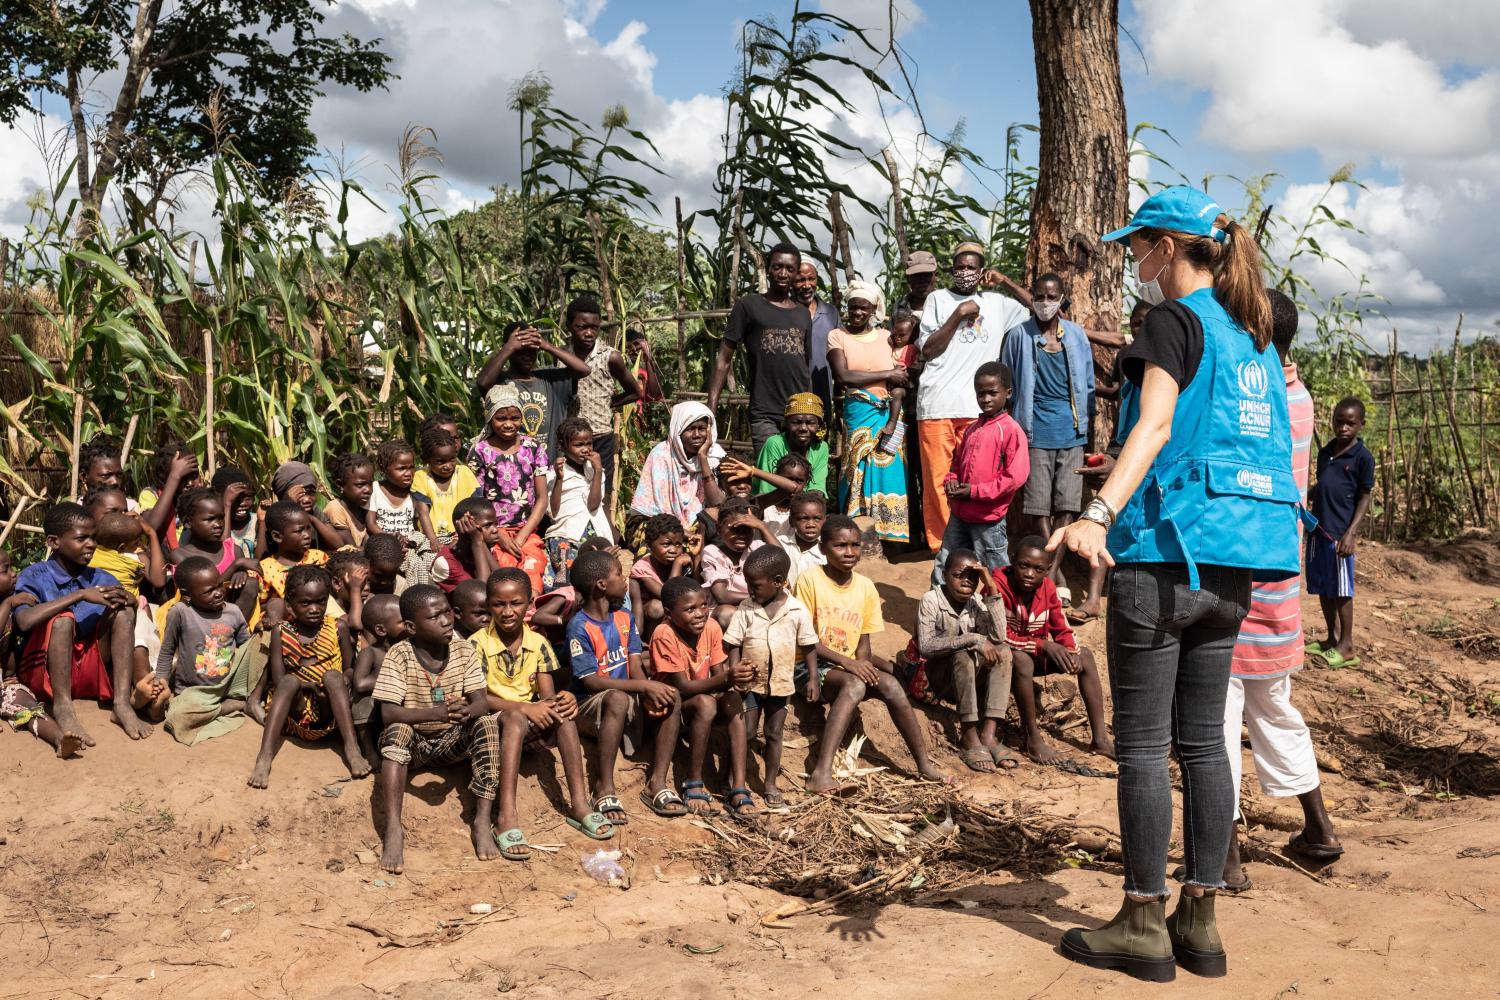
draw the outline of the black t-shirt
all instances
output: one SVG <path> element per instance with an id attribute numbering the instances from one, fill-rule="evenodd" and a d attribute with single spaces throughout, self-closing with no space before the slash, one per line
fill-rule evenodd
<path id="1" fill-rule="evenodd" d="M 810 391 L 809 345 L 811 337 L 811 317 L 806 307 L 793 302 L 790 308 L 782 308 L 769 302 L 764 295 L 756 293 L 742 297 L 736 303 L 729 318 L 725 339 L 730 344 L 744 344 L 748 360 L 750 409 L 750 420 L 770 420 L 780 424 L 787 400 L 794 393 Z"/>
<path id="2" fill-rule="evenodd" d="M 567 415 L 568 409 L 576 393 L 578 375 L 564 367 L 533 370 L 529 377 L 502 377 L 501 382 L 508 382 L 516 386 L 521 397 L 522 433 L 538 439 L 552 456 L 556 455 L 554 436 L 557 427 Z"/>
<path id="3" fill-rule="evenodd" d="M 1141 333 L 1119 356 L 1121 371 L 1136 386 L 1142 386 L 1146 362 L 1157 365 L 1174 378 L 1180 390 L 1191 382 L 1201 363 L 1204 350 L 1204 335 L 1201 322 L 1194 311 L 1174 300 L 1155 307 L 1147 313 Z"/>

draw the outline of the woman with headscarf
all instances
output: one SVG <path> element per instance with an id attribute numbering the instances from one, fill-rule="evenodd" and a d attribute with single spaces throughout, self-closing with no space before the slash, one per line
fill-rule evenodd
<path id="1" fill-rule="evenodd" d="M 798 392 L 789 397 L 785 406 L 781 431 L 770 436 L 757 454 L 755 466 L 761 470 L 774 471 L 786 454 L 795 453 L 806 458 L 812 471 L 805 490 L 827 494 L 829 447 L 824 437 L 826 412 L 821 398 L 813 392 Z M 767 481 L 758 479 L 755 490 L 757 494 L 769 493 L 775 488 Z"/>
<path id="2" fill-rule="evenodd" d="M 677 404 L 670 410 L 669 438 L 653 447 L 642 467 L 626 525 L 626 542 L 637 552 L 643 551 L 644 525 L 649 518 L 664 513 L 678 517 L 687 532 L 693 531 L 698 517 L 705 507 L 716 507 L 724 500 L 715 478 L 715 471 L 725 452 L 717 443 L 717 428 L 712 412 L 702 403 L 691 401 Z"/>
<path id="3" fill-rule="evenodd" d="M 842 413 L 847 433 L 839 504 L 850 516 L 867 515 L 874 519 L 876 532 L 883 541 L 902 544 L 910 539 L 902 406 L 909 379 L 884 326 L 884 297 L 877 286 L 857 280 L 845 289 L 846 324 L 829 335 L 829 362 L 836 384 L 843 389 Z"/>

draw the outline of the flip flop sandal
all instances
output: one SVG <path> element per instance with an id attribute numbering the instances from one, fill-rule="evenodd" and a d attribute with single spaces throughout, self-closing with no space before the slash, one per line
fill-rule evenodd
<path id="1" fill-rule="evenodd" d="M 524 833 L 518 827 L 501 832 L 494 833 L 494 838 L 503 858 L 512 861 L 526 861 L 530 859 L 531 853 Z M 524 849 L 524 853 L 520 853 L 517 849 Z"/>
<path id="2" fill-rule="evenodd" d="M 1313 654 L 1320 654 L 1325 651 L 1323 642 L 1319 640 L 1313 640 L 1305 643 L 1304 648 L 1305 652 Z"/>
<path id="3" fill-rule="evenodd" d="M 567 824 L 592 839 L 598 841 L 606 841 L 612 839 L 615 833 L 615 824 L 599 811 L 588 813 L 582 820 L 570 816 L 566 818 Z M 607 827 L 607 831 L 601 832 L 601 827 Z"/>
<path id="4" fill-rule="evenodd" d="M 1070 625 L 1077 626 L 1082 626 L 1099 618 L 1098 614 L 1084 613 L 1075 609 L 1069 609 L 1065 616 Z"/>
<path id="5" fill-rule="evenodd" d="M 997 766 L 989 750 L 983 747 L 964 749 L 960 754 L 961 761 L 970 769 L 976 772 L 989 774 L 994 772 Z"/>
<path id="6" fill-rule="evenodd" d="M 1332 861 L 1342 857 L 1345 852 L 1341 845 L 1314 844 L 1307 840 L 1304 833 L 1298 833 L 1287 843 L 1287 850 L 1305 857 L 1320 861 Z"/>
<path id="7" fill-rule="evenodd" d="M 761 814 L 760 810 L 756 809 L 753 797 L 748 788 L 738 787 L 729 790 L 725 798 L 725 802 L 730 818 L 743 823 L 753 823 L 758 820 Z"/>
<path id="8" fill-rule="evenodd" d="M 769 813 L 785 813 L 790 812 L 790 807 L 787 802 L 785 795 L 779 791 L 776 793 L 763 795 L 763 811 Z"/>
<path id="9" fill-rule="evenodd" d="M 707 791 L 703 781 L 683 781 L 682 786 L 684 800 L 689 803 L 698 802 L 706 803 L 708 807 L 700 811 L 688 806 L 689 810 L 693 815 L 704 816 L 717 816 L 722 811 L 716 807 L 712 796 Z"/>
<path id="10" fill-rule="evenodd" d="M 1020 758 L 1007 747 L 1001 744 L 997 744 L 991 747 L 987 748 L 991 758 L 998 769 L 1012 770 L 1020 767 Z"/>
<path id="11" fill-rule="evenodd" d="M 1335 669 L 1358 666 L 1362 659 L 1357 655 L 1346 658 L 1335 649 L 1324 650 L 1321 655 L 1328 667 Z"/>
<path id="12" fill-rule="evenodd" d="M 664 788 L 653 795 L 644 790 L 640 793 L 640 800 L 656 815 L 667 818 L 677 818 L 688 814 L 689 810 L 676 792 L 669 788 Z"/>
<path id="13" fill-rule="evenodd" d="M 628 824 L 628 819 L 621 801 L 616 795 L 608 795 L 596 799 L 593 805 L 596 812 L 605 815 L 606 820 L 617 827 Z M 607 814 L 615 812 L 620 814 L 618 818 L 610 818 Z"/>
<path id="14" fill-rule="evenodd" d="M 1072 758 L 1062 757 L 1052 765 L 1065 772 L 1084 777 L 1095 778 L 1105 778 L 1112 779 L 1117 777 L 1116 772 L 1107 772 Z"/>

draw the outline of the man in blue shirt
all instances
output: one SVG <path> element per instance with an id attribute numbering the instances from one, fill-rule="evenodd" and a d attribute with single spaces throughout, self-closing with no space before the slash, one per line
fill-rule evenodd
<path id="1" fill-rule="evenodd" d="M 1356 546 L 1359 528 L 1368 509 L 1374 486 L 1375 459 L 1359 437 L 1364 425 L 1365 409 L 1362 401 L 1351 396 L 1340 401 L 1332 411 L 1333 438 L 1318 451 L 1317 480 L 1311 490 L 1311 508 L 1320 525 L 1306 535 L 1306 579 L 1308 593 L 1318 595 L 1328 632 L 1327 642 L 1310 644 L 1309 649 L 1322 655 L 1331 666 L 1357 665 L 1353 644 L 1353 606 Z"/>
<path id="2" fill-rule="evenodd" d="M 829 304 L 816 299 L 818 273 L 815 264 L 805 258 L 801 262 L 793 288 L 793 297 L 810 311 L 811 323 L 811 337 L 809 343 L 809 365 L 812 391 L 822 400 L 825 414 L 833 414 L 831 373 L 827 356 L 829 333 L 840 326 L 842 321 L 838 311 Z"/>
<path id="3" fill-rule="evenodd" d="M 1082 466 L 1095 402 L 1094 361 L 1088 338 L 1083 328 L 1059 316 L 1066 296 L 1061 278 L 1052 272 L 1037 277 L 1030 292 L 1032 316 L 1002 343 L 1001 361 L 1010 367 L 1013 377 L 1012 416 L 1027 435 L 1032 469 L 1022 494 L 1022 512 L 1034 520 L 1035 532 L 1045 537 L 1074 520 L 1082 508 L 1082 478 L 1077 472 Z M 1066 605 L 1072 598 L 1061 571 L 1059 558 L 1054 561 L 1050 576 Z"/>
<path id="4" fill-rule="evenodd" d="M 27 567 L 17 576 L 16 593 L 33 595 L 37 602 L 18 609 L 13 618 L 18 631 L 27 634 L 21 660 L 20 681 L 43 699 L 51 699 L 55 719 L 66 733 L 75 734 L 88 747 L 96 743 L 77 719 L 74 698 L 89 698 L 112 702 L 115 720 L 132 740 L 149 737 L 153 728 L 138 716 L 132 704 L 135 604 L 113 575 L 88 565 L 95 551 L 94 518 L 80 504 L 64 502 L 50 507 L 42 523 L 50 558 Z"/>

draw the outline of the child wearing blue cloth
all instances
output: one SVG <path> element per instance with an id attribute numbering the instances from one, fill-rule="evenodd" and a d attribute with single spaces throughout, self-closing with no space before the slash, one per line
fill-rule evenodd
<path id="1" fill-rule="evenodd" d="M 1347 397 L 1336 405 L 1332 414 L 1333 438 L 1318 452 L 1316 481 L 1311 490 L 1311 511 L 1320 524 L 1306 535 L 1306 578 L 1308 594 L 1318 595 L 1328 632 L 1327 642 L 1310 644 L 1309 649 L 1321 655 L 1331 667 L 1352 666 L 1360 662 L 1353 648 L 1353 606 L 1356 546 L 1359 529 L 1370 504 L 1374 483 L 1375 459 L 1359 436 L 1364 426 L 1365 406 L 1359 398 Z"/>

